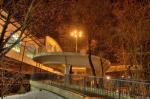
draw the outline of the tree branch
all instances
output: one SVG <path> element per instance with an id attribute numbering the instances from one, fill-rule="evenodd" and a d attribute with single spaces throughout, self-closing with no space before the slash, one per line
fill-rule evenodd
<path id="1" fill-rule="evenodd" d="M 12 12 L 9 12 L 5 23 L 2 30 L 0 37 L 0 45 L 1 45 L 4 39 L 4 38 L 6 31 L 7 28 L 12 14 L 10 13 Z M 0 50 L 0 52 L 1 52 L 1 51 Z"/>
<path id="2" fill-rule="evenodd" d="M 23 26 L 21 26 L 18 28 L 9 35 L 4 41 L 1 45 L 1 47 L 4 47 L 13 35 L 19 31 Z"/>

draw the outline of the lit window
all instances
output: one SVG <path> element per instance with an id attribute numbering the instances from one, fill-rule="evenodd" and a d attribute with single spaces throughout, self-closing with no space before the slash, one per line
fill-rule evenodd
<path id="1" fill-rule="evenodd" d="M 14 44 L 19 37 L 19 35 L 17 34 L 16 34 L 12 35 L 12 36 L 6 45 L 6 46 L 10 46 Z M 21 47 L 20 43 L 17 44 L 11 49 L 19 53 L 20 51 L 20 47 Z"/>

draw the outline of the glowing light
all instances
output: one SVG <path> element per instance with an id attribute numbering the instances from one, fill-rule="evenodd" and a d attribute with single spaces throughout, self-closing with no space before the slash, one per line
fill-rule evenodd
<path id="1" fill-rule="evenodd" d="M 16 40 L 20 37 L 19 36 L 18 34 L 15 34 L 11 36 Z"/>
<path id="2" fill-rule="evenodd" d="M 117 88 L 116 92 L 118 93 L 119 91 Z"/>
<path id="3" fill-rule="evenodd" d="M 82 70 L 86 70 L 86 68 L 84 67 L 74 67 L 71 69 L 77 69 Z"/>
<path id="4" fill-rule="evenodd" d="M 110 76 L 106 76 L 106 79 L 109 80 L 112 78 Z"/>
<path id="5" fill-rule="evenodd" d="M 75 38 L 77 38 L 77 35 L 74 35 Z"/>
<path id="6" fill-rule="evenodd" d="M 75 31 L 71 32 L 71 36 L 75 38 L 76 42 L 76 52 L 78 52 L 77 48 L 78 50 L 78 48 L 77 44 L 78 46 L 77 42 L 78 44 L 78 38 L 82 37 L 82 31 L 73 30 Z"/>
<path id="7" fill-rule="evenodd" d="M 75 29 L 74 34 L 77 35 L 77 31 Z"/>
<path id="8" fill-rule="evenodd" d="M 73 30 L 75 31 L 71 32 L 71 34 L 70 35 L 76 38 L 81 37 L 82 37 L 82 31 Z"/>
<path id="9" fill-rule="evenodd" d="M 124 78 L 124 75 L 120 76 L 123 78 Z"/>
<path id="10" fill-rule="evenodd" d="M 74 36 L 74 33 L 71 33 L 71 36 Z"/>
<path id="11" fill-rule="evenodd" d="M 82 31 L 79 32 L 79 37 L 82 37 Z"/>

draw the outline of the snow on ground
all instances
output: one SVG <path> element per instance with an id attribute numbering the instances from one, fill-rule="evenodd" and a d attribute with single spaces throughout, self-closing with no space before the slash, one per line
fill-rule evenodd
<path id="1" fill-rule="evenodd" d="M 53 93 L 46 91 L 42 90 L 42 91 L 35 90 L 37 91 L 33 91 L 23 94 L 17 95 L 7 96 L 3 98 L 5 99 L 65 99 Z"/>

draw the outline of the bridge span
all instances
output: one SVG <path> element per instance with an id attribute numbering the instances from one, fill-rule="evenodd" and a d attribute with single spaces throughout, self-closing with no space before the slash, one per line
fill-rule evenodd
<path id="1" fill-rule="evenodd" d="M 142 82 L 138 81 L 134 81 L 125 79 L 109 79 L 98 77 L 91 76 L 77 75 L 65 75 L 63 76 L 50 73 L 38 73 L 33 75 L 32 76 L 30 82 L 31 86 L 31 90 L 32 89 L 46 90 L 57 94 L 68 99 L 82 99 L 86 98 L 93 97 L 96 99 L 138 99 L 150 99 L 150 83 Z M 75 98 L 72 98 L 73 97 Z"/>

